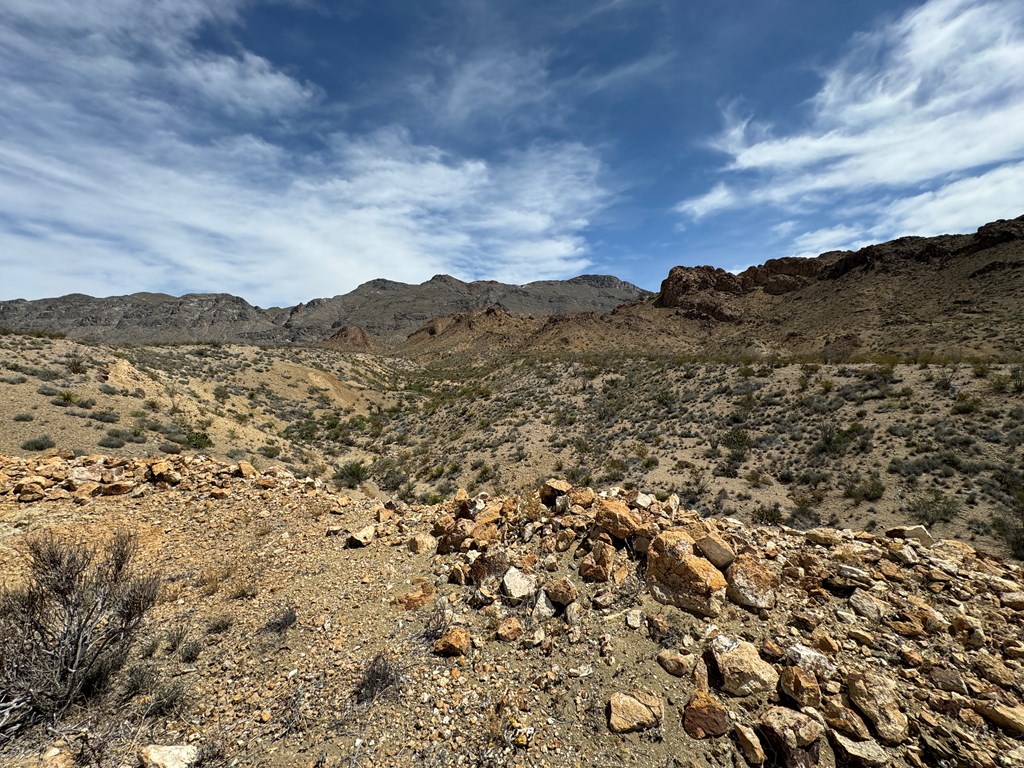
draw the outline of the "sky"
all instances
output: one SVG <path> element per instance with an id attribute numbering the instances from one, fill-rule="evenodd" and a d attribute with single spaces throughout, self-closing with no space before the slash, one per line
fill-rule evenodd
<path id="1" fill-rule="evenodd" d="M 663 0 L 278 0 L 0 0 L 0 299 L 49 297 L 75 292 L 104 297 L 141 291 L 233 293 L 266 308 L 342 294 L 375 277 L 417 283 L 438 274 L 515 283 L 609 273 L 654 291 L 672 266 L 710 264 L 734 271 L 779 256 L 810 256 L 904 236 L 973 231 L 987 221 L 1024 215 L 1024 4 L 1018 0 L 856 0 L 723 0 L 711 4 Z"/>

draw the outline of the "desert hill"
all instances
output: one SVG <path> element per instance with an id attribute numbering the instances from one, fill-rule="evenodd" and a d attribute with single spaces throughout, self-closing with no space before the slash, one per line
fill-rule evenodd
<path id="1" fill-rule="evenodd" d="M 752 355 L 805 356 L 835 360 L 891 354 L 902 358 L 915 355 L 1016 356 L 1024 346 L 1024 314 L 1020 310 L 1024 289 L 1024 217 L 987 224 L 973 234 L 926 238 L 908 237 L 850 252 L 830 252 L 813 259 L 773 259 L 735 275 L 714 267 L 673 267 L 657 294 L 606 313 L 573 313 L 550 318 L 549 322 L 506 319 L 499 349 L 534 353 L 631 351 L 644 354 Z M 396 348 L 400 353 L 423 358 L 475 351 L 486 354 L 494 342 L 489 320 L 447 320 L 433 321 Z"/>
<path id="2" fill-rule="evenodd" d="M 293 307 L 262 309 L 229 294 L 194 294 L 178 297 L 148 292 L 100 299 L 78 294 L 49 299 L 0 301 L 0 326 L 19 332 L 61 333 L 75 339 L 116 344 L 186 343 L 247 343 L 252 344 L 313 343 L 331 339 L 343 327 L 358 328 L 389 343 L 403 338 L 434 317 L 496 305 L 514 313 L 547 315 L 584 310 L 606 312 L 621 304 L 644 298 L 648 292 L 610 276 L 584 275 L 564 281 L 539 281 L 520 286 L 488 281 L 466 283 L 441 274 L 417 286 L 386 280 L 373 280 L 344 295 L 313 300 Z"/>

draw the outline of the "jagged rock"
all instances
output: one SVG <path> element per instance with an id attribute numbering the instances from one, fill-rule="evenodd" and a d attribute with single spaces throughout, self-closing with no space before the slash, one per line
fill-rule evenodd
<path id="1" fill-rule="evenodd" d="M 611 577 L 614 567 L 616 550 L 613 546 L 602 541 L 597 541 L 589 553 L 580 562 L 579 571 L 580 577 L 586 581 L 599 582 L 607 582 Z"/>
<path id="2" fill-rule="evenodd" d="M 561 606 L 567 606 L 577 600 L 579 595 L 578 589 L 569 578 L 563 578 L 555 582 L 547 584 L 544 589 L 549 599 L 555 604 Z"/>
<path id="3" fill-rule="evenodd" d="M 646 577 L 652 593 L 659 602 L 671 604 L 701 616 L 717 616 L 723 609 L 727 582 L 724 576 L 709 562 L 703 558 L 692 555 L 693 539 L 682 530 L 670 530 L 662 533 L 653 540 L 649 551 Z"/>
<path id="4" fill-rule="evenodd" d="M 564 480 L 550 479 L 541 486 L 539 492 L 540 500 L 547 506 L 553 506 L 557 498 L 568 493 L 572 490 L 572 485 Z"/>
<path id="5" fill-rule="evenodd" d="M 683 654 L 677 651 L 669 649 L 663 649 L 657 654 L 656 659 L 659 664 L 667 673 L 676 677 L 686 677 L 692 671 L 696 661 L 695 656 L 688 654 Z"/>
<path id="6" fill-rule="evenodd" d="M 414 553 L 419 554 L 435 551 L 437 547 L 437 541 L 432 535 L 425 533 L 420 533 L 412 536 L 408 541 L 407 545 L 409 550 Z"/>
<path id="7" fill-rule="evenodd" d="M 825 732 L 824 726 L 809 716 L 784 707 L 770 707 L 762 715 L 759 722 L 760 730 L 788 768 L 809 768 L 818 764 L 817 742 Z"/>
<path id="8" fill-rule="evenodd" d="M 606 532 L 615 539 L 630 540 L 643 526 L 643 520 L 639 513 L 629 507 L 623 502 L 612 499 L 601 499 L 596 503 L 595 526 L 597 530 Z"/>
<path id="9" fill-rule="evenodd" d="M 534 596 L 537 591 L 537 579 L 535 575 L 525 573 L 513 566 L 506 571 L 502 579 L 502 591 L 514 604 Z"/>
<path id="10" fill-rule="evenodd" d="M 892 762 L 892 755 L 873 740 L 857 741 L 849 738 L 838 732 L 832 731 L 830 737 L 837 757 L 842 761 L 841 765 L 860 766 L 886 766 Z"/>
<path id="11" fill-rule="evenodd" d="M 966 696 L 968 693 L 967 687 L 962 677 L 958 671 L 954 669 L 943 667 L 935 667 L 929 672 L 928 677 L 933 686 L 943 691 L 957 693 Z"/>
<path id="12" fill-rule="evenodd" d="M 935 541 L 925 527 L 920 525 L 906 527 L 898 527 L 886 530 L 886 536 L 890 538 L 903 539 L 912 539 L 917 541 L 926 548 L 930 548 L 934 545 Z"/>
<path id="13" fill-rule="evenodd" d="M 750 765 L 760 765 L 766 762 L 767 756 L 763 748 L 755 730 L 746 725 L 740 724 L 736 724 L 734 730 L 737 742 L 744 757 Z"/>
<path id="14" fill-rule="evenodd" d="M 543 590 L 538 590 L 531 615 L 535 623 L 541 623 L 555 616 L 557 610 L 554 604 Z"/>
<path id="15" fill-rule="evenodd" d="M 721 736 L 729 732 L 730 724 L 728 711 L 715 699 L 703 690 L 698 689 L 684 710 L 683 721 L 683 727 L 685 731 L 691 738 L 698 739 Z"/>
<path id="16" fill-rule="evenodd" d="M 837 546 L 842 542 L 842 538 L 837 530 L 824 528 L 817 528 L 806 531 L 804 535 L 807 540 L 820 546 L 827 547 L 833 547 Z"/>
<path id="17" fill-rule="evenodd" d="M 375 526 L 371 524 L 360 529 L 349 536 L 347 540 L 347 546 L 351 548 L 359 548 L 367 546 L 372 542 L 375 536 L 376 530 Z"/>
<path id="18" fill-rule="evenodd" d="M 716 664 L 723 679 L 722 688 L 732 696 L 746 696 L 773 691 L 779 683 L 779 674 L 772 665 L 762 660 L 753 644 L 720 633 L 711 641 L 711 648 Z"/>
<path id="19" fill-rule="evenodd" d="M 805 645 L 799 643 L 790 647 L 786 652 L 785 657 L 788 662 L 811 672 L 820 680 L 832 678 L 836 672 L 836 665 L 830 661 L 826 655 Z"/>
<path id="20" fill-rule="evenodd" d="M 522 622 L 517 617 L 507 617 L 498 623 L 496 630 L 496 635 L 498 639 L 506 642 L 515 640 L 522 636 L 524 629 Z"/>
<path id="21" fill-rule="evenodd" d="M 192 745 L 177 745 L 171 746 L 149 745 L 141 749 L 138 754 L 139 764 L 145 768 L 189 768 L 198 756 L 198 748 Z"/>
<path id="22" fill-rule="evenodd" d="M 434 645 L 434 652 L 443 656 L 463 656 L 469 654 L 472 643 L 472 639 L 469 631 L 463 627 L 457 627 L 449 630 L 436 641 Z"/>
<path id="23" fill-rule="evenodd" d="M 608 706 L 609 714 L 608 725 L 610 730 L 615 733 L 627 733 L 646 730 L 657 726 L 662 722 L 664 711 L 662 698 L 640 690 L 632 693 L 613 693 Z"/>
<path id="24" fill-rule="evenodd" d="M 894 744 L 900 744 L 907 738 L 909 731 L 909 721 L 901 710 L 899 698 L 894 683 L 876 674 L 855 672 L 848 675 L 846 681 L 851 701 L 872 724 L 882 740 Z"/>
<path id="25" fill-rule="evenodd" d="M 736 557 L 725 573 L 728 584 L 727 593 L 730 600 L 739 605 L 756 609 L 772 609 L 776 602 L 775 587 L 778 579 L 771 571 L 764 567 L 756 556 L 744 552 Z"/>
<path id="26" fill-rule="evenodd" d="M 813 673 L 798 667 L 791 666 L 783 669 L 779 678 L 779 690 L 796 703 L 799 708 L 810 707 L 819 708 L 821 704 L 821 694 L 818 682 Z"/>

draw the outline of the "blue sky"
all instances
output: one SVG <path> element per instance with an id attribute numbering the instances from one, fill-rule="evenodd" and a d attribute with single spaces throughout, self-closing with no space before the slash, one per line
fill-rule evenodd
<path id="1" fill-rule="evenodd" d="M 438 274 L 516 282 L 607 272 L 654 290 L 673 265 L 713 264 L 735 270 L 775 257 L 850 248 L 903 235 L 970 231 L 990 220 L 1024 215 L 1024 3 L 1013 0 L 691 2 L 646 0 L 559 1 L 223 0 L 0 0 L 0 298 L 35 298 L 78 292 L 104 296 L 141 291 L 234 293 L 265 307 L 343 293 L 374 277 L 417 283 Z"/>

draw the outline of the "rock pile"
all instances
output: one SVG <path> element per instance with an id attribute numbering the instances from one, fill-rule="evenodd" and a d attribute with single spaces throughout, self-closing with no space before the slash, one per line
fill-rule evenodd
<path id="1" fill-rule="evenodd" d="M 467 606 L 491 619 L 490 636 L 533 653 L 550 655 L 554 644 L 570 644 L 584 653 L 595 632 L 599 661 L 614 665 L 614 639 L 600 628 L 621 613 L 627 628 L 644 629 L 650 639 L 649 664 L 663 671 L 661 690 L 617 690 L 607 699 L 606 728 L 617 734 L 651 731 L 679 741 L 731 740 L 737 759 L 751 765 L 963 765 L 989 768 L 1024 764 L 1024 673 L 1024 588 L 1021 567 L 954 541 L 934 541 L 923 527 L 893 529 L 882 535 L 844 530 L 752 527 L 733 519 L 706 519 L 682 508 L 674 496 L 661 501 L 645 493 L 615 489 L 602 493 L 551 479 L 534 499 L 470 497 L 463 490 L 437 519 L 432 531 L 448 582 L 464 589 Z M 450 654 L 449 643 L 439 643 L 438 652 Z"/>

